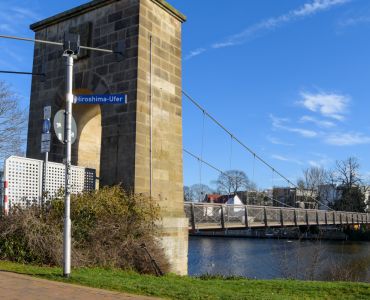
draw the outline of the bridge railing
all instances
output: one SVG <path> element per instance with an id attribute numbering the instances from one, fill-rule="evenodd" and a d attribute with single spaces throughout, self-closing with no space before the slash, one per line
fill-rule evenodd
<path id="1" fill-rule="evenodd" d="M 189 228 L 194 230 L 199 229 L 219 229 L 234 228 L 267 227 L 299 226 L 302 225 L 326 225 L 349 224 L 361 224 L 370 223 L 370 213 L 364 213 L 347 212 L 292 208 L 288 208 L 267 206 L 245 205 L 234 205 L 210 203 L 201 203 L 185 202 L 184 205 L 186 215 L 189 219 Z"/>

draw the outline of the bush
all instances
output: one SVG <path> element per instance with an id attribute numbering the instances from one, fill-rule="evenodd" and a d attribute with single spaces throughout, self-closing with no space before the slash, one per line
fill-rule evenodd
<path id="1" fill-rule="evenodd" d="M 134 270 L 144 273 L 155 273 L 148 256 L 140 245 L 145 244 L 150 253 L 156 260 L 163 272 L 167 271 L 168 267 L 163 250 L 160 246 L 158 238 L 159 234 L 158 222 L 159 218 L 159 208 L 151 199 L 145 196 L 126 192 L 120 186 L 106 187 L 96 191 L 83 193 L 71 196 L 72 246 L 72 266 L 77 267 L 97 266 L 102 267 L 111 267 Z M 14 208 L 8 216 L 4 216 L 0 221 L 0 258 L 18 262 L 57 266 L 62 265 L 62 251 L 63 229 L 64 200 L 56 199 L 47 204 L 44 210 L 34 205 L 27 209 Z"/>

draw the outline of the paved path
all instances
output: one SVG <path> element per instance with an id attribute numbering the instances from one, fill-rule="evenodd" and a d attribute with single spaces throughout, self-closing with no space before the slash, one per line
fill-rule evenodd
<path id="1" fill-rule="evenodd" d="M 150 300 L 159 299 L 149 297 L 132 295 L 92 288 L 58 282 L 50 281 L 13 273 L 0 271 L 0 299 L 13 300 L 41 300 L 45 299 L 52 300 L 86 300 L 111 300 L 115 299 L 120 300 Z"/>

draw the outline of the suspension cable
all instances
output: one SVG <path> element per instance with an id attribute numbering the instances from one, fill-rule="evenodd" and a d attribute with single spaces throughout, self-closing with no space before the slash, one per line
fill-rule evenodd
<path id="1" fill-rule="evenodd" d="M 227 135 L 233 136 L 233 139 L 238 143 L 245 149 L 253 155 L 260 161 L 270 169 L 274 169 L 274 167 L 272 166 L 261 157 L 254 151 L 249 147 L 246 145 L 216 119 L 207 111 L 195 100 L 189 95 L 184 91 L 182 91 L 183 95 L 188 99 L 197 107 L 201 110 L 216 124 L 227 133 L 229 134 Z M 289 179 L 282 174 L 276 170 L 274 171 L 286 181 L 292 185 L 295 185 Z"/>
<path id="2" fill-rule="evenodd" d="M 199 174 L 200 184 L 201 192 L 201 196 L 203 196 L 204 190 L 203 191 L 202 178 L 202 170 L 203 164 L 202 159 L 203 161 L 204 142 L 204 138 L 205 134 L 204 135 L 205 127 L 205 114 L 203 110 L 202 127 L 201 144 L 200 160 L 198 160 L 199 162 Z"/>
<path id="3" fill-rule="evenodd" d="M 187 93 L 184 91 L 182 91 L 182 94 L 199 109 L 207 116 L 217 125 L 229 135 L 233 137 L 234 140 L 261 162 L 275 173 L 285 180 L 286 182 L 297 189 L 302 190 L 297 185 L 290 180 L 279 171 L 277 170 L 254 151 L 244 143 L 238 138 L 229 130 L 223 125 L 214 117 L 201 105 L 193 98 Z M 329 209 L 330 210 L 334 210 L 318 200 L 313 198 L 314 201 Z"/>
<path id="4" fill-rule="evenodd" d="M 253 178 L 252 176 L 253 179 L 252 180 L 254 184 L 255 180 L 255 162 L 256 158 L 254 154 L 253 156 L 253 174 L 252 172 L 253 176 L 252 174 Z"/>
<path id="5" fill-rule="evenodd" d="M 202 159 L 191 152 L 184 148 L 183 149 L 184 152 L 200 162 L 200 161 L 209 167 L 232 180 L 232 177 L 210 163 Z M 262 194 L 274 202 L 276 202 L 290 208 L 294 208 L 294 207 L 277 200 L 270 196 L 263 193 Z M 256 192 L 260 194 L 261 194 L 261 192 L 257 191 Z"/>

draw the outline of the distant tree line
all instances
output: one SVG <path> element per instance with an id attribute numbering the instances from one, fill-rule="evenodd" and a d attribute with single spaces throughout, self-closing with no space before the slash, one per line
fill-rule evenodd
<path id="1" fill-rule="evenodd" d="M 220 174 L 217 179 L 213 183 L 216 187 L 216 189 L 212 189 L 212 188 L 205 184 L 196 184 L 189 186 L 184 186 L 184 201 L 203 201 L 206 195 L 209 194 L 215 193 L 223 195 L 231 195 L 235 194 L 240 191 L 252 190 L 256 190 L 256 184 L 251 181 L 248 177 L 245 172 L 238 170 L 229 170 Z"/>
<path id="2" fill-rule="evenodd" d="M 21 109 L 19 103 L 19 99 L 15 93 L 11 89 L 4 81 L 0 81 L 0 166 L 6 157 L 13 155 L 19 155 L 23 152 L 23 148 L 25 144 L 26 121 L 27 121 L 25 110 Z"/>
<path id="3" fill-rule="evenodd" d="M 364 212 L 368 201 L 365 197 L 369 187 L 360 173 L 360 165 L 356 157 L 349 157 L 348 159 L 336 161 L 334 169 L 325 169 L 321 167 L 311 167 L 303 170 L 302 177 L 297 180 L 297 190 L 301 190 L 305 193 L 301 193 L 307 202 L 312 202 L 317 203 L 319 208 L 331 208 L 335 210 L 359 212 Z M 199 202 L 204 201 L 206 195 L 214 193 L 225 195 L 233 195 L 239 192 L 244 191 L 252 192 L 257 190 L 256 184 L 249 179 L 245 172 L 238 170 L 230 170 L 220 174 L 216 180 L 211 183 L 217 187 L 214 189 L 205 184 L 196 184 L 189 186 L 184 186 L 184 200 Z M 266 205 L 266 201 L 261 201 L 262 205 Z"/>
<path id="4" fill-rule="evenodd" d="M 297 184 L 300 188 L 305 189 L 312 198 L 321 203 L 335 210 L 361 212 L 365 211 L 368 200 L 365 196 L 369 188 L 368 184 L 360 173 L 360 165 L 356 157 L 349 157 L 348 159 L 336 161 L 334 169 L 325 169 L 321 167 L 313 167 L 303 170 L 303 177 L 298 180 Z"/>

